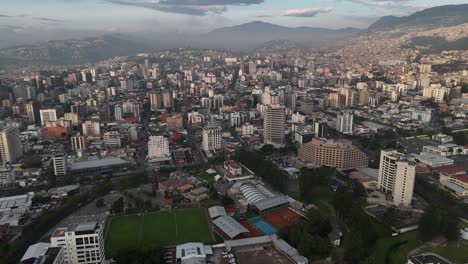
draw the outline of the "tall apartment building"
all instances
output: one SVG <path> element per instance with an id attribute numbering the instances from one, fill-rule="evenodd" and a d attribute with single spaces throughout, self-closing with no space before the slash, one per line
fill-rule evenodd
<path id="1" fill-rule="evenodd" d="M 100 124 L 99 122 L 91 121 L 87 121 L 82 124 L 82 131 L 84 136 L 99 137 L 100 137 Z"/>
<path id="2" fill-rule="evenodd" d="M 314 123 L 314 129 L 315 137 L 322 138 L 327 138 L 328 136 L 328 126 L 326 122 L 318 122 L 318 121 Z"/>
<path id="3" fill-rule="evenodd" d="M 249 74 L 255 74 L 256 72 L 256 63 L 254 62 L 249 62 L 248 67 L 249 65 L 248 70 L 249 68 Z"/>
<path id="4" fill-rule="evenodd" d="M 280 147 L 284 146 L 285 140 L 284 131 L 285 133 L 285 119 L 286 115 L 285 111 L 285 107 L 278 104 L 273 105 L 266 105 L 264 109 L 263 135 L 264 139 L 264 144 L 271 144 L 276 147 Z"/>
<path id="5" fill-rule="evenodd" d="M 5 187 L 14 185 L 15 181 L 15 173 L 12 167 L 8 165 L 7 166 L 1 167 L 0 170 L 0 187 Z"/>
<path id="6" fill-rule="evenodd" d="M 167 138 L 163 136 L 150 136 L 148 142 L 148 153 L 147 158 L 150 159 L 154 159 L 170 157 L 171 153 L 170 154 L 169 143 L 168 138 Z"/>
<path id="7" fill-rule="evenodd" d="M 122 106 L 120 104 L 116 104 L 114 107 L 114 119 L 115 121 L 119 121 L 123 120 L 123 115 Z"/>
<path id="8" fill-rule="evenodd" d="M 300 159 L 312 162 L 315 166 L 325 166 L 334 167 L 340 170 L 345 170 L 368 166 L 368 158 L 366 154 L 353 145 L 351 141 L 345 140 L 328 140 L 321 138 L 315 138 L 310 142 L 302 145 L 297 152 Z"/>
<path id="9" fill-rule="evenodd" d="M 41 109 L 40 112 L 41 125 L 44 126 L 45 126 L 46 123 L 50 121 L 55 121 L 57 120 L 57 116 L 56 109 Z"/>
<path id="10" fill-rule="evenodd" d="M 72 150 L 82 150 L 86 149 L 86 140 L 84 136 L 79 133 L 71 137 L 71 142 Z"/>
<path id="11" fill-rule="evenodd" d="M 164 108 L 173 108 L 174 106 L 173 92 L 168 90 L 167 90 L 163 92 L 163 104 Z"/>
<path id="12" fill-rule="evenodd" d="M 425 87 L 423 90 L 423 97 L 430 99 L 435 99 L 433 100 L 437 103 L 441 103 L 445 102 L 448 97 L 450 91 L 448 88 L 440 86 L 441 85 L 430 85 L 432 86 Z"/>
<path id="13" fill-rule="evenodd" d="M 29 123 L 33 124 L 34 123 L 39 122 L 40 118 L 40 112 L 39 110 L 40 106 L 38 102 L 31 102 L 26 104 L 25 105 L 25 112 L 28 118 Z"/>
<path id="14" fill-rule="evenodd" d="M 54 247 L 64 247 L 64 255 L 65 263 L 72 264 L 99 264 L 105 262 L 104 239 L 103 234 L 104 228 L 97 222 L 81 223 L 74 228 L 60 228 L 55 230 L 51 237 L 51 245 Z"/>
<path id="15" fill-rule="evenodd" d="M 161 108 L 161 99 L 160 95 L 157 90 L 152 90 L 150 93 L 150 102 L 151 110 L 154 111 L 160 108 Z"/>
<path id="16" fill-rule="evenodd" d="M 17 127 L 6 127 L 0 130 L 0 163 L 4 164 L 9 163 L 13 163 L 23 155 L 22 147 L 19 134 L 19 131 Z"/>
<path id="17" fill-rule="evenodd" d="M 54 173 L 56 177 L 60 178 L 65 176 L 67 173 L 67 159 L 65 154 L 56 154 L 53 158 Z"/>
<path id="18" fill-rule="evenodd" d="M 77 113 L 66 113 L 65 112 L 63 120 L 67 120 L 71 121 L 72 126 L 73 125 L 77 125 L 79 124 L 79 120 L 78 115 Z"/>
<path id="19" fill-rule="evenodd" d="M 416 166 L 414 162 L 408 160 L 405 155 L 394 150 L 382 150 L 381 152 L 379 169 L 378 180 L 378 188 L 388 194 L 392 195 L 393 202 L 397 205 L 410 206 L 412 200 L 416 169 Z"/>
<path id="20" fill-rule="evenodd" d="M 222 149 L 222 128 L 219 126 L 217 126 L 209 124 L 209 125 L 203 128 L 203 134 L 202 147 L 204 151 L 208 152 L 212 151 L 216 151 Z"/>
<path id="21" fill-rule="evenodd" d="M 337 116 L 336 123 L 336 130 L 341 133 L 352 133 L 353 131 L 353 114 L 347 112 Z"/>

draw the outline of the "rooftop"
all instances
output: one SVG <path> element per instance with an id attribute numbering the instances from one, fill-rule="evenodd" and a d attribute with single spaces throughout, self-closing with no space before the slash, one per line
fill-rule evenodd
<path id="1" fill-rule="evenodd" d="M 128 164 L 128 161 L 124 160 L 120 158 L 106 158 L 102 159 L 96 160 L 81 161 L 73 163 L 72 163 L 70 171 L 88 169 L 111 166 L 123 165 Z"/>
<path id="2" fill-rule="evenodd" d="M 216 226 L 231 238 L 234 238 L 239 235 L 243 233 L 248 233 L 249 231 L 243 226 L 230 216 L 221 216 L 212 221 L 215 226 Z"/>

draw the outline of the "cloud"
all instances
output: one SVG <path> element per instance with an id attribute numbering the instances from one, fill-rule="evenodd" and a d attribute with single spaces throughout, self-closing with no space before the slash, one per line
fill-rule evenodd
<path id="1" fill-rule="evenodd" d="M 107 2 L 115 4 L 123 5 L 140 7 L 159 11 L 169 13 L 183 14 L 187 15 L 200 16 L 204 16 L 210 13 L 219 14 L 226 11 L 228 5 L 247 5 L 260 4 L 264 2 L 264 0 L 162 0 L 158 1 L 142 0 L 130 1 L 132 0 L 104 0 Z"/>
<path id="2" fill-rule="evenodd" d="M 313 8 L 297 9 L 293 9 L 287 10 L 282 13 L 282 16 L 304 17 L 313 17 L 321 13 L 327 13 L 331 12 L 335 10 L 333 7 L 325 7 L 321 8 Z"/>
<path id="3" fill-rule="evenodd" d="M 0 18 L 9 18 L 13 16 L 8 15 L 0 14 Z"/>
<path id="4" fill-rule="evenodd" d="M 254 17 L 259 18 L 267 18 L 272 17 L 272 15 L 266 14 L 262 12 L 260 12 L 256 14 L 255 13 Z"/>
<path id="5" fill-rule="evenodd" d="M 62 20 L 56 19 L 44 17 L 35 17 L 31 19 L 42 21 L 56 23 L 63 23 L 66 21 Z"/>

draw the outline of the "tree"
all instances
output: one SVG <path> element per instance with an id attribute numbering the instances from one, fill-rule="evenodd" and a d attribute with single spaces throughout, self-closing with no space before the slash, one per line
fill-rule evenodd
<path id="1" fill-rule="evenodd" d="M 441 227 L 442 217 L 439 211 L 435 206 L 429 205 L 426 209 L 420 220 L 419 225 L 419 237 L 424 241 L 428 241 L 433 239 L 441 233 Z"/>
<path id="2" fill-rule="evenodd" d="M 460 238 L 460 232 L 459 230 L 458 225 L 456 218 L 450 218 L 446 221 L 445 228 L 443 234 L 449 241 L 454 241 Z"/>
<path id="3" fill-rule="evenodd" d="M 100 208 L 104 207 L 105 203 L 104 204 L 104 200 L 105 199 L 101 198 L 95 201 L 97 202 L 95 203 L 96 207 Z"/>
<path id="4" fill-rule="evenodd" d="M 223 207 L 225 207 L 230 206 L 234 204 L 234 202 L 230 197 L 226 196 L 225 196 L 221 199 L 221 203 Z"/>
<path id="5" fill-rule="evenodd" d="M 119 214 L 123 213 L 124 204 L 123 197 L 120 197 L 119 199 L 115 201 L 112 205 L 112 210 L 114 214 Z"/>

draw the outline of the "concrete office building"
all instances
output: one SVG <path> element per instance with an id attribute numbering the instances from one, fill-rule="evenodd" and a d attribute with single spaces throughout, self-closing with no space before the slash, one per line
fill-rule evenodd
<path id="1" fill-rule="evenodd" d="M 67 159 L 66 155 L 62 154 L 58 154 L 53 157 L 54 175 L 60 178 L 65 176 L 67 173 Z"/>
<path id="2" fill-rule="evenodd" d="M 393 202 L 397 205 L 410 206 L 412 198 L 416 171 L 416 166 L 414 162 L 408 160 L 407 156 L 394 150 L 382 150 L 381 153 L 379 170 L 378 181 L 378 188 L 388 194 L 392 195 Z"/>
<path id="3" fill-rule="evenodd" d="M 19 131 L 17 127 L 6 127 L 0 130 L 0 164 L 13 163 L 23 155 L 22 148 L 20 140 Z"/>
<path id="4" fill-rule="evenodd" d="M 220 126 L 216 126 L 209 124 L 209 125 L 203 128 L 203 136 L 202 147 L 205 152 L 216 151 L 222 149 L 222 129 Z"/>
<path id="5" fill-rule="evenodd" d="M 264 144 L 271 144 L 278 148 L 284 146 L 285 141 L 284 137 L 285 129 L 285 107 L 278 104 L 273 105 L 266 105 L 264 109 L 264 117 L 263 128 Z"/>
<path id="6" fill-rule="evenodd" d="M 147 158 L 150 159 L 154 159 L 165 158 L 170 157 L 171 154 L 169 148 L 169 142 L 167 138 L 163 136 L 150 136 L 148 142 L 148 154 Z"/>
<path id="7" fill-rule="evenodd" d="M 302 145 L 297 152 L 300 159 L 312 162 L 315 166 L 325 166 L 334 167 L 340 170 L 347 170 L 362 167 L 368 167 L 368 158 L 366 154 L 358 149 L 356 146 L 353 146 L 351 141 L 345 140 L 328 140 L 321 138 L 315 138 L 310 142 Z"/>
<path id="8" fill-rule="evenodd" d="M 105 262 L 104 241 L 103 233 L 104 228 L 96 222 L 90 222 L 88 223 L 83 223 L 73 228 L 60 228 L 55 230 L 50 239 L 52 247 L 64 247 L 64 255 L 65 263 L 72 264 L 97 264 Z"/>

